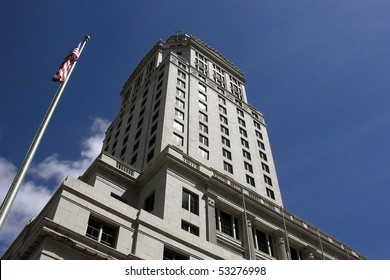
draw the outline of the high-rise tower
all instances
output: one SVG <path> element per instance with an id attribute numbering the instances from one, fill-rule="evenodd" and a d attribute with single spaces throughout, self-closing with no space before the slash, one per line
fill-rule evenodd
<path id="1" fill-rule="evenodd" d="M 102 152 L 81 177 L 66 179 L 39 215 L 21 233 L 4 255 L 4 259 L 232 259 L 360 259 L 364 258 L 351 248 L 284 209 L 265 122 L 262 113 L 248 103 L 243 73 L 219 52 L 193 36 L 178 34 L 157 43 L 141 61 L 122 88 L 119 113 L 106 132 Z"/>
<path id="2" fill-rule="evenodd" d="M 245 80 L 242 72 L 217 51 L 194 37 L 186 35 L 173 35 L 165 42 L 159 42 L 143 59 L 125 84 L 121 93 L 122 98 L 120 112 L 108 130 L 104 144 L 105 151 L 141 170 L 146 169 L 156 156 L 168 145 L 175 145 L 186 155 L 215 170 L 224 174 L 281 206 L 282 201 L 265 123 L 262 113 L 248 103 L 245 88 Z"/>

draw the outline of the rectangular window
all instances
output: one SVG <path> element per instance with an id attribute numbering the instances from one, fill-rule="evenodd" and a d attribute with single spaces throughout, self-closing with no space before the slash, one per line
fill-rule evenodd
<path id="1" fill-rule="evenodd" d="M 246 181 L 248 184 L 253 186 L 254 188 L 255 186 L 255 182 L 254 178 L 248 175 L 246 175 Z"/>
<path id="2" fill-rule="evenodd" d="M 180 119 L 183 120 L 184 120 L 184 113 L 177 109 L 175 109 L 175 116 Z"/>
<path id="3" fill-rule="evenodd" d="M 200 89 L 204 92 L 206 92 L 206 86 L 203 84 L 199 83 L 199 89 Z"/>
<path id="4" fill-rule="evenodd" d="M 175 144 L 181 146 L 183 146 L 184 142 L 184 141 L 183 137 L 175 133 L 173 135 L 173 139 Z"/>
<path id="5" fill-rule="evenodd" d="M 257 229 L 256 228 L 253 232 L 254 235 L 255 247 L 258 250 L 269 255 L 273 256 L 272 243 L 272 237 L 267 234 Z"/>
<path id="6" fill-rule="evenodd" d="M 244 162 L 244 166 L 246 170 L 252 173 L 253 173 L 253 170 L 252 165 L 246 162 Z"/>
<path id="7" fill-rule="evenodd" d="M 255 132 L 257 137 L 261 139 L 263 139 L 263 137 L 262 133 L 256 130 Z"/>
<path id="8" fill-rule="evenodd" d="M 251 160 L 251 156 L 249 152 L 243 149 L 242 148 L 243 156 L 249 160 Z"/>
<path id="9" fill-rule="evenodd" d="M 240 238 L 239 234 L 239 230 L 238 219 L 231 215 L 221 210 L 216 208 L 216 217 L 217 221 L 216 226 L 217 230 L 232 237 L 236 239 Z"/>
<path id="10" fill-rule="evenodd" d="M 244 129 L 240 127 L 239 130 L 240 134 L 246 137 L 247 137 L 247 131 Z"/>
<path id="11" fill-rule="evenodd" d="M 268 173 L 270 173 L 270 171 L 269 166 L 264 163 L 260 164 L 262 165 L 262 170 Z"/>
<path id="12" fill-rule="evenodd" d="M 204 158 L 208 160 L 209 158 L 209 152 L 206 150 L 200 147 L 198 147 L 198 154 L 203 158 Z"/>
<path id="13" fill-rule="evenodd" d="M 209 145 L 208 138 L 205 136 L 201 134 L 199 134 L 199 142 L 205 145 L 206 146 L 208 146 Z"/>
<path id="14" fill-rule="evenodd" d="M 222 147 L 223 156 L 228 159 L 231 160 L 232 159 L 231 154 L 231 152 L 223 148 Z"/>
<path id="15" fill-rule="evenodd" d="M 221 140 L 222 144 L 228 147 L 230 147 L 230 140 L 226 138 L 223 136 L 221 136 Z"/>
<path id="16" fill-rule="evenodd" d="M 185 92 L 182 90 L 178 88 L 176 88 L 176 94 L 178 97 L 185 98 Z"/>
<path id="17" fill-rule="evenodd" d="M 221 105 L 219 105 L 219 111 L 225 114 L 227 113 L 227 112 L 226 108 Z"/>
<path id="18" fill-rule="evenodd" d="M 242 138 L 241 139 L 241 144 L 245 147 L 249 149 L 249 142 L 246 140 Z"/>
<path id="19" fill-rule="evenodd" d="M 203 121 L 208 122 L 208 117 L 205 113 L 199 112 L 199 119 Z"/>
<path id="20" fill-rule="evenodd" d="M 165 248 L 164 249 L 163 256 L 163 260 L 188 260 L 189 258 L 189 257 L 173 251 L 174 250 L 172 250 Z"/>
<path id="21" fill-rule="evenodd" d="M 200 122 L 199 123 L 199 130 L 205 133 L 208 133 L 208 126 Z"/>
<path id="22" fill-rule="evenodd" d="M 86 236 L 87 236 L 103 244 L 107 245 L 111 247 L 115 247 L 116 240 L 117 236 L 117 229 L 96 219 L 92 217 L 90 217 L 88 223 L 86 234 Z"/>
<path id="23" fill-rule="evenodd" d="M 246 124 L 244 120 L 240 118 L 238 118 L 238 123 L 244 127 L 246 127 Z"/>
<path id="24" fill-rule="evenodd" d="M 182 132 L 184 132 L 184 125 L 176 121 L 174 121 L 174 125 L 173 125 L 176 130 Z"/>
<path id="25" fill-rule="evenodd" d="M 240 116 L 244 117 L 244 113 L 241 109 L 237 108 L 237 114 Z"/>
<path id="26" fill-rule="evenodd" d="M 262 149 L 263 150 L 265 150 L 265 146 L 264 143 L 260 142 L 262 141 L 257 140 L 258 147 Z"/>
<path id="27" fill-rule="evenodd" d="M 147 162 L 149 162 L 154 156 L 154 149 L 150 151 L 147 156 Z"/>
<path id="28" fill-rule="evenodd" d="M 175 105 L 180 108 L 184 109 L 185 107 L 185 103 L 181 100 L 177 98 L 176 97 Z"/>
<path id="29" fill-rule="evenodd" d="M 259 122 L 255 121 L 254 120 L 254 125 L 257 129 L 261 130 L 261 124 Z"/>
<path id="30" fill-rule="evenodd" d="M 177 85 L 180 87 L 185 88 L 186 86 L 185 82 L 179 79 L 177 79 Z"/>
<path id="31" fill-rule="evenodd" d="M 219 102 L 222 104 L 226 105 L 226 101 L 225 98 L 224 98 L 220 96 L 217 98 L 219 98 Z"/>
<path id="32" fill-rule="evenodd" d="M 199 99 L 205 101 L 206 103 L 207 99 L 207 96 L 203 93 L 199 92 L 198 96 L 199 94 Z"/>
<path id="33" fill-rule="evenodd" d="M 186 78 L 186 73 L 185 73 L 182 71 L 178 69 L 178 77 L 179 77 L 185 80 Z"/>
<path id="34" fill-rule="evenodd" d="M 207 105 L 202 102 L 201 103 L 200 100 L 198 104 L 200 109 L 204 111 L 207 111 Z"/>
<path id="35" fill-rule="evenodd" d="M 182 192 L 182 208 L 187 210 L 194 214 L 199 215 L 199 196 L 185 189 L 183 189 Z"/>
<path id="36" fill-rule="evenodd" d="M 187 222 L 182 220 L 181 225 L 181 229 L 182 229 L 193 234 L 197 236 L 199 236 L 199 227 L 197 227 Z"/>
<path id="37" fill-rule="evenodd" d="M 229 135 L 229 129 L 226 127 L 222 125 L 220 127 L 222 133 L 227 134 L 225 135 Z"/>
<path id="38" fill-rule="evenodd" d="M 264 182 L 268 184 L 270 186 L 272 186 L 272 182 L 271 178 L 266 175 L 262 175 L 264 176 Z"/>
<path id="39" fill-rule="evenodd" d="M 275 199 L 275 197 L 274 193 L 271 189 L 267 188 L 266 189 L 267 196 L 271 198 L 271 199 Z"/>
<path id="40" fill-rule="evenodd" d="M 260 151 L 259 152 L 260 158 L 264 160 L 265 161 L 267 161 L 267 155 L 264 153 Z"/>
<path id="41" fill-rule="evenodd" d="M 233 174 L 233 166 L 230 164 L 224 161 L 223 163 L 224 167 L 224 170 L 232 174 Z"/>
<path id="42" fill-rule="evenodd" d="M 224 116 L 220 114 L 220 121 L 227 125 L 228 123 L 228 119 Z"/>

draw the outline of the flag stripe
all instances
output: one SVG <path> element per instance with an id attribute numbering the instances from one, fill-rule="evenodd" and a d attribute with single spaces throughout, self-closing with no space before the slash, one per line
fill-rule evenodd
<path id="1" fill-rule="evenodd" d="M 64 62 L 60 65 L 59 69 L 54 75 L 52 78 L 52 81 L 57 82 L 63 82 L 65 81 L 71 67 L 74 62 L 77 61 L 77 60 L 79 56 L 79 51 L 81 43 L 79 43 L 68 55 L 64 60 Z"/>

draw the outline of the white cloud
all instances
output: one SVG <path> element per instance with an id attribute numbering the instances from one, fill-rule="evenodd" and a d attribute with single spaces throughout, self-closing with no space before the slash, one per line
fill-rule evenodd
<path id="1" fill-rule="evenodd" d="M 29 180 L 23 183 L 18 193 L 14 203 L 3 227 L 1 230 L 0 243 L 0 254 L 1 256 L 10 244 L 32 217 L 36 216 L 47 202 L 60 184 L 68 175 L 78 176 L 82 174 L 101 151 L 102 143 L 104 137 L 104 133 L 110 122 L 102 119 L 95 119 L 91 128 L 91 135 L 83 140 L 79 159 L 71 160 L 64 160 L 57 154 L 50 155 L 41 162 L 32 166 L 29 171 Z M 2 202 L 12 182 L 17 170 L 14 164 L 6 159 L 0 157 L 0 197 Z M 54 179 L 56 186 L 49 186 L 43 182 Z"/>

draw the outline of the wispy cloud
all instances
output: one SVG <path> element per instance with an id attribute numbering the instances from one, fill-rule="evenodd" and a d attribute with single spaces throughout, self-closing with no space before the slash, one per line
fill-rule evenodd
<path id="1" fill-rule="evenodd" d="M 78 159 L 70 160 L 63 159 L 57 154 L 50 155 L 41 162 L 32 166 L 29 171 L 29 180 L 25 181 L 22 185 L 0 234 L 0 254 L 1 256 L 17 235 L 32 217 L 36 216 L 47 202 L 63 180 L 68 175 L 78 176 L 82 174 L 100 152 L 105 131 L 109 124 L 109 122 L 100 118 L 96 118 L 93 122 L 89 136 L 82 141 L 80 156 Z M 17 171 L 17 167 L 11 162 L 4 158 L 0 157 L 0 197 L 2 202 L 10 186 Z M 49 180 L 53 180 L 56 185 L 50 185 Z"/>

